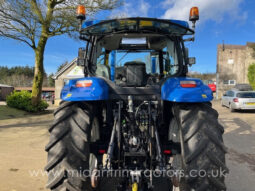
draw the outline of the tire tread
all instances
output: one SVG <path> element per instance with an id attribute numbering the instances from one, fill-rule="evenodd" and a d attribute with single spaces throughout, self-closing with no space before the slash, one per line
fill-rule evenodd
<path id="1" fill-rule="evenodd" d="M 212 108 L 209 104 L 200 103 L 188 104 L 175 104 L 173 108 L 174 120 L 176 119 L 178 127 L 181 128 L 182 136 L 181 140 L 183 140 L 182 146 L 184 146 L 183 151 L 183 167 L 186 174 L 185 181 L 181 187 L 186 188 L 190 188 L 187 190 L 206 191 L 215 191 L 226 190 L 224 182 L 224 177 L 213 177 L 209 175 L 213 170 L 217 170 L 224 169 L 228 174 L 228 169 L 225 163 L 225 154 L 227 153 L 227 149 L 223 142 L 222 135 L 224 132 L 224 128 L 219 124 L 218 119 L 218 115 L 217 111 Z M 189 172 L 193 169 L 198 171 L 203 170 L 207 171 L 208 176 L 202 177 L 193 177 L 189 176 Z M 180 191 L 186 191 L 185 189 Z"/>

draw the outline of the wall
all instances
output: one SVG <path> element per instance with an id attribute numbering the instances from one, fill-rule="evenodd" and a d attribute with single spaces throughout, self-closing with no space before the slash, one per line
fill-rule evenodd
<path id="1" fill-rule="evenodd" d="M 0 87 L 0 101 L 5 101 L 7 96 L 11 94 L 13 92 L 14 88 L 12 87 Z"/>
<path id="2" fill-rule="evenodd" d="M 255 60 L 253 56 L 253 50 L 250 46 L 254 44 L 252 43 L 248 43 L 245 45 L 221 45 L 223 44 L 218 45 L 217 56 L 217 64 L 218 82 L 217 86 L 218 90 L 218 98 L 221 98 L 224 92 L 232 88 L 235 85 L 227 85 L 222 82 L 230 80 L 235 80 L 236 84 L 244 83 L 248 83 L 248 79 L 247 75 L 248 71 L 248 68 L 250 64 L 255 63 Z"/>
<path id="3" fill-rule="evenodd" d="M 76 67 L 76 62 L 72 65 L 59 76 L 57 78 L 55 81 L 55 105 L 58 106 L 61 101 L 60 96 L 61 91 L 64 85 L 64 81 L 66 78 L 67 80 L 66 75 Z"/>

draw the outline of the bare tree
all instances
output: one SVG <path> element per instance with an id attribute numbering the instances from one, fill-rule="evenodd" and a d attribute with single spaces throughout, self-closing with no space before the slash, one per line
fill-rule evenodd
<path id="1" fill-rule="evenodd" d="M 40 101 L 41 97 L 41 92 L 43 81 L 43 77 L 44 65 L 43 67 L 44 52 L 47 41 L 51 37 L 64 34 L 73 35 L 78 28 L 78 23 L 76 19 L 76 8 L 78 4 L 85 5 L 89 15 L 93 14 L 101 10 L 106 10 L 113 9 L 120 5 L 120 0 L 14 0 L 0 0 L 0 36 L 13 39 L 24 43 L 31 47 L 34 51 L 35 57 L 35 70 L 33 82 L 32 97 L 33 105 L 37 105 Z"/>

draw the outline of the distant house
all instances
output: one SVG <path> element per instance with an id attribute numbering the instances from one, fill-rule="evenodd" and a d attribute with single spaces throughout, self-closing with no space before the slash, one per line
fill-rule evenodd
<path id="1" fill-rule="evenodd" d="M 55 105 L 59 105 L 60 101 L 61 101 L 60 97 L 61 91 L 65 83 L 67 83 L 69 79 L 79 78 L 84 77 L 83 68 L 79 66 L 77 66 L 77 59 L 76 57 L 73 61 L 67 64 L 59 71 L 53 76 L 53 78 L 55 81 Z"/>
<path id="2" fill-rule="evenodd" d="M 53 95 L 55 91 L 55 88 L 53 87 L 42 87 L 42 96 L 46 95 L 45 94 L 49 95 Z M 32 92 L 32 87 L 14 87 L 14 90 L 17 91 L 28 91 Z"/>
<path id="3" fill-rule="evenodd" d="M 248 83 L 248 76 L 247 78 L 248 71 L 248 67 L 253 63 L 255 63 L 255 43 L 248 42 L 246 45 L 232 45 L 220 44 L 218 45 L 217 56 L 217 92 L 218 98 L 221 98 L 224 92 L 230 89 L 235 85 L 237 84 Z"/>
<path id="4" fill-rule="evenodd" d="M 15 91 L 28 91 L 32 92 L 32 87 L 15 87 L 15 89 L 14 87 Z M 47 93 L 47 92 L 50 93 L 55 91 L 55 88 L 53 87 L 42 87 L 42 92 Z"/>
<path id="5" fill-rule="evenodd" d="M 14 87 L 8 85 L 2 84 L 0 84 L 0 101 L 5 101 L 7 96 L 13 92 L 14 88 Z"/>

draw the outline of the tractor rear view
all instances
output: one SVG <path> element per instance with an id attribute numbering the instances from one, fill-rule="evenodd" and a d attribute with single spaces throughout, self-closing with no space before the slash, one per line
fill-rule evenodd
<path id="1" fill-rule="evenodd" d="M 49 174 L 47 188 L 54 191 L 81 191 L 85 190 L 140 191 L 152 190 L 171 191 L 177 188 L 181 191 L 197 190 L 202 191 L 214 191 L 225 190 L 224 177 L 228 170 L 225 164 L 225 154 L 227 150 L 223 143 L 222 135 L 224 131 L 223 127 L 218 123 L 218 112 L 211 108 L 212 93 L 209 87 L 203 84 L 201 80 L 186 77 L 188 66 L 194 64 L 194 58 L 189 58 L 187 50 L 184 45 L 184 41 L 193 41 L 195 24 L 198 19 L 198 8 L 192 8 L 190 14 L 190 20 L 194 24 L 190 30 L 188 23 L 184 21 L 155 19 L 149 18 L 132 18 L 98 21 L 82 22 L 85 18 L 85 7 L 78 6 L 78 17 L 81 21 L 80 38 L 86 42 L 86 47 L 79 49 L 77 64 L 84 70 L 84 78 L 72 79 L 67 82 L 63 88 L 61 94 L 62 103 L 58 109 L 54 112 L 55 120 L 49 130 L 50 134 L 50 140 L 46 147 L 48 154 L 48 163 L 45 168 Z M 183 38 L 187 35 L 191 35 L 191 38 Z"/>

